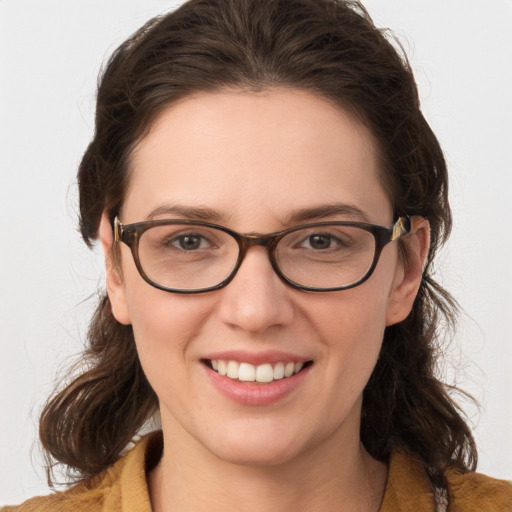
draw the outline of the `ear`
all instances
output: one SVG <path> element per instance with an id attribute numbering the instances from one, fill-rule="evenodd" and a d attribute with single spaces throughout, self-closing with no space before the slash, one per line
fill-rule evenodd
<path id="1" fill-rule="evenodd" d="M 411 231 L 407 236 L 403 238 L 404 250 L 405 250 L 404 261 L 400 263 L 401 267 L 397 272 L 394 284 L 388 302 L 388 307 L 386 315 L 386 325 L 389 326 L 397 323 L 405 319 L 409 315 L 422 280 L 423 270 L 425 266 L 430 246 L 430 226 L 427 220 L 418 216 L 411 218 L 412 226 Z"/>
<path id="2" fill-rule="evenodd" d="M 121 270 L 119 263 L 114 256 L 113 237 L 113 231 L 107 213 L 104 212 L 100 222 L 99 233 L 105 259 L 107 292 L 112 308 L 112 313 L 116 320 L 122 324 L 127 325 L 131 323 L 126 297 L 126 293 Z"/>

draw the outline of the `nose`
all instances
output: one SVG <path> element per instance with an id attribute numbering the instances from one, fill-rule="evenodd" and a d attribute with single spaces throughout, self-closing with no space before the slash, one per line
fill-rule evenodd
<path id="1" fill-rule="evenodd" d="M 234 328 L 240 329 L 253 333 L 261 333 L 272 327 L 285 326 L 293 321 L 294 309 L 290 294 L 299 292 L 285 285 L 274 271 L 271 265 L 266 248 L 261 246 L 256 246 L 249 249 L 240 268 L 232 281 L 220 291 L 222 295 L 221 303 L 219 309 L 222 321 Z"/>

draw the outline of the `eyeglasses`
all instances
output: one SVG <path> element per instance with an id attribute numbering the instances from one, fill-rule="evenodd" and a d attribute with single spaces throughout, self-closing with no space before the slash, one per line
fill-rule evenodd
<path id="1" fill-rule="evenodd" d="M 152 286 L 168 292 L 184 294 L 209 292 L 224 287 L 233 279 L 241 265 L 248 250 L 255 245 L 267 247 L 272 268 L 284 282 L 297 289 L 318 292 L 324 292 L 348 289 L 361 284 L 369 278 L 377 265 L 382 249 L 389 243 L 409 233 L 411 228 L 411 219 L 405 215 L 389 227 L 357 222 L 321 222 L 296 226 L 286 230 L 265 235 L 255 234 L 240 234 L 222 226 L 204 222 L 184 220 L 159 220 L 123 225 L 116 216 L 114 223 L 114 242 L 123 242 L 130 248 L 137 268 L 143 279 Z"/>

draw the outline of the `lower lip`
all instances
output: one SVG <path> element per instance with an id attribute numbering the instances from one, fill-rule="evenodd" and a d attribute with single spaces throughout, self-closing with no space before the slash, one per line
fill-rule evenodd
<path id="1" fill-rule="evenodd" d="M 304 380 L 312 365 L 308 365 L 295 375 L 268 383 L 244 382 L 220 375 L 219 373 L 206 366 L 205 367 L 208 377 L 217 390 L 230 399 L 240 404 L 254 406 L 261 406 L 270 405 L 283 399 L 297 389 Z"/>

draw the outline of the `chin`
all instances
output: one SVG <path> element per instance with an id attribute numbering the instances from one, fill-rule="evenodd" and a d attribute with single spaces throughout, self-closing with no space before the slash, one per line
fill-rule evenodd
<path id="1" fill-rule="evenodd" d="M 240 466 L 259 467 L 269 467 L 280 466 L 289 462 L 298 456 L 298 452 L 297 447 L 269 446 L 267 442 L 263 448 L 260 444 L 248 446 L 246 442 L 244 447 L 234 447 L 230 449 L 225 449 L 215 450 L 214 453 L 218 458 L 226 462 Z"/>
<path id="2" fill-rule="evenodd" d="M 250 431 L 244 430 L 236 432 L 224 431 L 222 436 L 214 440 L 211 439 L 203 445 L 214 455 L 223 461 L 242 466 L 269 467 L 282 465 L 294 459 L 307 449 L 307 443 L 298 432 L 286 432 L 283 427 L 275 426 L 272 430 L 258 429 L 255 425 Z"/>

